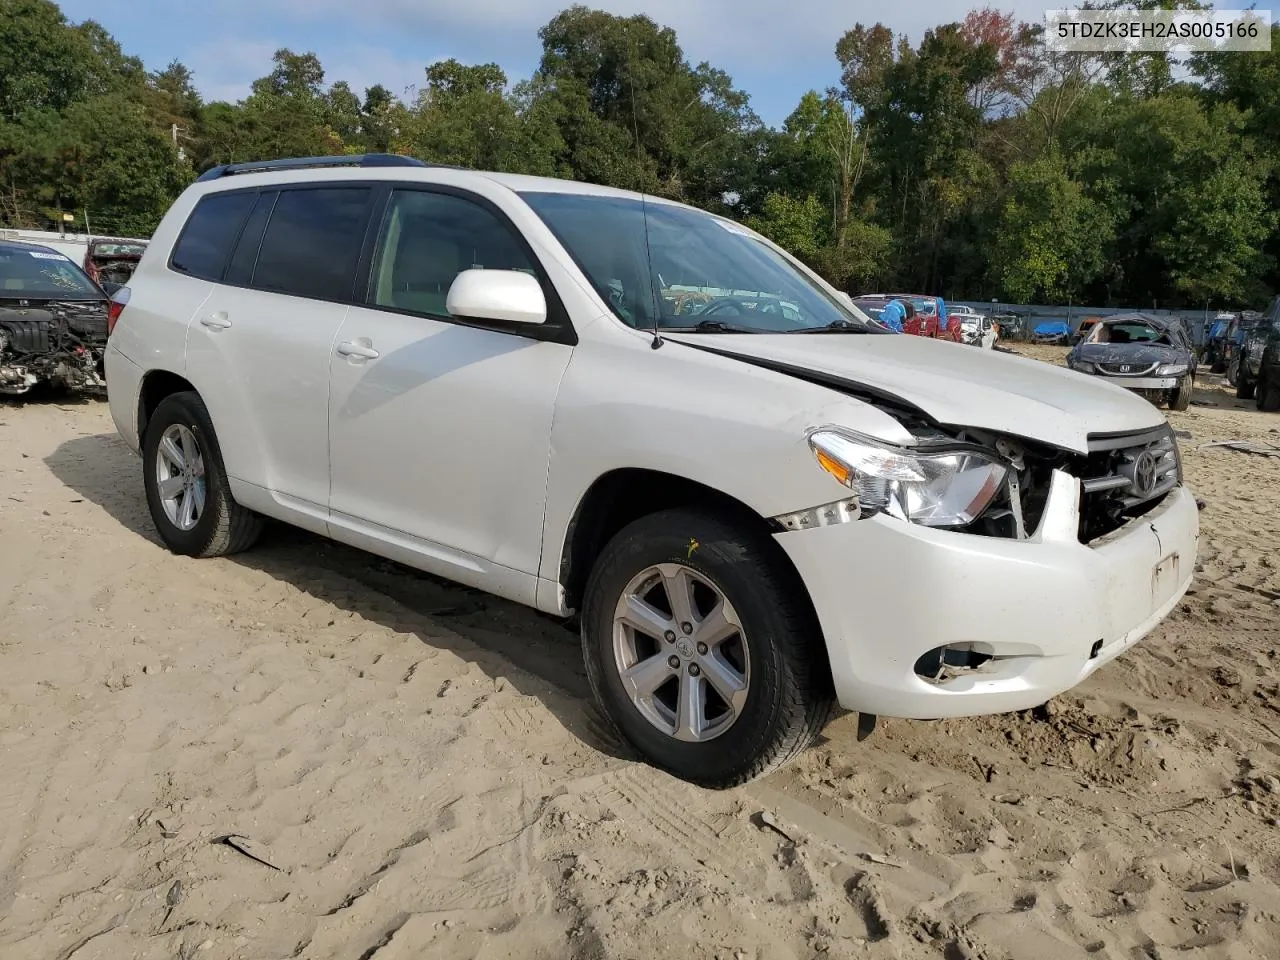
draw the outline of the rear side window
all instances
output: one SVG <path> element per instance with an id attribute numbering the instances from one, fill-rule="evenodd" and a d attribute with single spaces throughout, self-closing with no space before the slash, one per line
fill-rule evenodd
<path id="1" fill-rule="evenodd" d="M 225 283 L 246 287 L 251 281 L 264 230 L 278 195 L 276 191 L 265 191 L 260 193 L 240 235 L 225 274 Z"/>
<path id="2" fill-rule="evenodd" d="M 333 187 L 281 191 L 273 209 L 259 248 L 251 285 L 260 289 L 314 299 L 345 301 L 350 300 L 363 241 L 371 187 Z"/>
<path id="3" fill-rule="evenodd" d="M 202 279 L 220 280 L 229 255 L 244 219 L 255 199 L 255 193 L 214 193 L 201 199 L 197 204 L 186 224 L 170 258 L 170 266 L 177 271 Z"/>

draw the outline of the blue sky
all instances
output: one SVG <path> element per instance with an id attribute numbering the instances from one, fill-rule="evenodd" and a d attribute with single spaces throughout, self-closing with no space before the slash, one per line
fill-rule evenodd
<path id="1" fill-rule="evenodd" d="M 250 81 L 269 72 L 271 55 L 279 46 L 318 54 L 330 81 L 345 79 L 358 91 L 379 81 L 398 94 L 421 81 L 426 64 L 452 56 L 466 63 L 497 61 L 514 80 L 531 74 L 541 53 L 536 30 L 569 3 L 565 0 L 199 0 L 132 0 L 128 3 L 104 4 L 99 0 L 62 0 L 61 7 L 70 20 L 98 19 L 130 53 L 155 70 L 177 57 L 194 71 L 197 85 L 208 99 L 238 99 L 247 94 Z M 833 47 L 843 31 L 860 21 L 869 24 L 879 20 L 917 41 L 927 27 L 960 18 L 981 0 L 919 0 L 891 5 L 863 0 L 600 0 L 589 5 L 621 14 L 643 12 L 677 31 L 686 56 L 693 62 L 707 60 L 730 73 L 766 122 L 779 125 L 807 89 L 823 89 L 839 77 Z M 1028 20 L 1043 18 L 1044 1 L 1010 0 L 995 5 Z"/>

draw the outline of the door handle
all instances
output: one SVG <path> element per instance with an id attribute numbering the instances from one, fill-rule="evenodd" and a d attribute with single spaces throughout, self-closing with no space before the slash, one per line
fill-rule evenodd
<path id="1" fill-rule="evenodd" d="M 201 318 L 200 323 L 204 326 L 211 329 L 225 329 L 232 326 L 231 321 L 226 317 L 225 313 L 218 312 Z"/>
<path id="2" fill-rule="evenodd" d="M 381 355 L 372 347 L 367 339 L 366 339 L 361 341 L 344 341 L 338 344 L 337 351 L 340 355 L 355 359 L 376 359 Z"/>

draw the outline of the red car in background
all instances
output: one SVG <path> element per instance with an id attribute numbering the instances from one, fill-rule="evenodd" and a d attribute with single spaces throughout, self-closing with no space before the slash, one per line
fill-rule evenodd
<path id="1" fill-rule="evenodd" d="M 83 265 L 84 271 L 98 284 L 112 284 L 118 286 L 127 284 L 147 245 L 144 241 L 104 238 L 96 238 L 89 241 Z"/>
<path id="2" fill-rule="evenodd" d="M 903 333 L 957 342 L 961 341 L 960 323 L 950 322 L 945 328 L 940 325 L 939 318 L 940 303 L 938 298 L 927 295 L 905 294 L 867 294 L 853 299 L 858 308 L 878 321 L 882 312 L 890 301 L 895 300 L 911 304 L 916 314 L 903 323 Z"/>

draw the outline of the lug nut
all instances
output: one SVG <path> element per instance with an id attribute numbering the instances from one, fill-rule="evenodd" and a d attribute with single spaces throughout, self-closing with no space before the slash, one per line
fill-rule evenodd
<path id="1" fill-rule="evenodd" d="M 668 663 L 670 667 L 677 670 L 680 664 L 680 660 L 677 656 L 673 655 L 668 658 Z"/>
<path id="2" fill-rule="evenodd" d="M 689 672 L 691 676 L 698 676 L 700 673 L 700 667 L 696 664 L 689 664 Z"/>
<path id="3" fill-rule="evenodd" d="M 696 646 L 697 652 L 701 655 L 706 655 L 708 652 L 708 645 L 702 642 L 698 642 Z"/>
<path id="4" fill-rule="evenodd" d="M 681 624 L 681 629 L 683 633 L 688 634 L 692 632 L 692 625 L 687 622 Z"/>
<path id="5" fill-rule="evenodd" d="M 664 639 L 668 642 L 674 642 L 676 638 L 675 632 L 671 631 L 664 631 Z"/>

